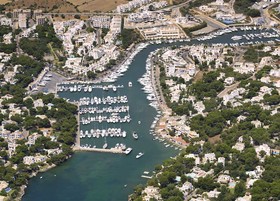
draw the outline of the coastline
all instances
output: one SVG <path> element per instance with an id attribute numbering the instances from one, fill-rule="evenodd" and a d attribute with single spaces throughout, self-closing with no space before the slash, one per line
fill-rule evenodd
<path id="1" fill-rule="evenodd" d="M 57 166 L 54 164 L 51 165 L 48 165 L 43 167 L 37 171 L 31 174 L 30 178 L 29 179 L 31 179 L 33 177 L 37 176 L 38 173 L 42 173 L 47 171 Z M 21 201 L 23 196 L 24 196 L 25 192 L 25 190 L 28 186 L 27 187 L 28 183 L 27 181 L 27 185 L 25 185 L 21 186 L 19 192 L 18 196 L 13 200 L 17 201 Z M 8 197 L 7 196 L 7 200 L 9 200 L 12 198 Z M 71 156 L 68 158 L 69 159 Z"/>
<path id="2" fill-rule="evenodd" d="M 159 67 L 153 63 L 153 55 L 154 57 L 156 52 L 153 52 L 150 57 L 151 72 L 151 76 L 150 77 L 153 89 L 156 96 L 156 99 L 160 109 L 161 113 L 161 115 L 157 121 L 154 128 L 154 131 L 156 135 L 168 141 L 176 146 L 177 146 L 180 148 L 186 148 L 186 146 L 181 144 L 170 136 L 162 134 L 160 126 L 160 122 L 162 122 L 165 120 L 163 119 L 168 119 L 169 116 L 172 115 L 172 109 L 167 106 L 162 90 L 159 79 L 160 79 L 160 74 Z"/>
<path id="3" fill-rule="evenodd" d="M 133 43 L 129 50 L 129 51 L 125 56 L 123 60 L 118 64 L 114 66 L 109 70 L 100 74 L 97 78 L 92 81 L 94 82 L 100 83 L 106 77 L 110 76 L 110 74 L 116 72 L 120 66 L 124 64 L 129 58 L 137 49 L 143 42 L 136 43 L 138 44 Z M 33 177 L 37 176 L 38 173 L 46 172 L 47 171 L 57 166 L 53 164 L 52 165 L 48 165 L 43 167 L 37 171 L 33 173 L 32 174 L 29 179 L 30 179 Z M 22 200 L 23 197 L 25 193 L 25 190 L 28 186 L 28 181 L 26 185 L 21 186 L 17 197 L 13 200 L 18 201 Z M 90 80 L 86 81 L 84 81 L 75 79 L 68 82 L 90 82 Z M 72 146 L 72 148 L 73 152 L 79 151 L 75 149 L 75 146 Z M 59 73 L 54 71 L 56 73 L 57 73 L 65 78 L 66 78 L 65 76 Z M 11 199 L 8 195 L 7 197 L 7 200 Z M 57 92 L 54 92 L 56 96 L 57 96 Z M 70 155 L 67 160 L 71 157 Z M 78 130 L 77 132 L 79 132 Z"/>

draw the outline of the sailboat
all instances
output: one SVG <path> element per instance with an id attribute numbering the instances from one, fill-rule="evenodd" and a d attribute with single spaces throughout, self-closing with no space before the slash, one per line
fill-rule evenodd
<path id="1" fill-rule="evenodd" d="M 105 149 L 109 146 L 108 145 L 106 141 L 106 136 L 105 139 L 105 144 L 103 145 L 103 149 Z"/>

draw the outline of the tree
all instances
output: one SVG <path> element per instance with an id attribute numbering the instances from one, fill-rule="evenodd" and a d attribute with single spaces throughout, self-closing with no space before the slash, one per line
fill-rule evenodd
<path id="1" fill-rule="evenodd" d="M 266 129 L 262 128 L 253 128 L 249 133 L 249 135 L 253 138 L 254 142 L 254 144 L 258 145 L 269 142 L 270 141 L 269 136 L 269 135 Z"/>
<path id="2" fill-rule="evenodd" d="M 16 114 L 13 116 L 11 116 L 11 120 L 17 122 L 19 124 L 21 124 L 23 122 L 23 118 L 20 116 L 22 115 Z"/>
<path id="3" fill-rule="evenodd" d="M 201 177 L 197 179 L 199 180 L 195 183 L 194 184 L 195 187 L 198 188 L 199 188 L 204 191 L 209 191 L 213 190 L 220 185 L 216 183 L 212 177 L 208 176 L 207 176 L 203 178 Z"/>
<path id="4" fill-rule="evenodd" d="M 253 17 L 260 17 L 261 14 L 259 10 L 255 9 L 248 9 L 246 13 L 248 16 Z"/>
<path id="5" fill-rule="evenodd" d="M 246 191 L 246 186 L 244 181 L 241 181 L 237 183 L 234 189 L 234 195 L 236 198 L 239 197 L 243 197 L 245 195 Z"/>
<path id="6" fill-rule="evenodd" d="M 19 130 L 19 128 L 16 124 L 12 123 L 7 123 L 9 124 L 5 124 L 4 128 L 7 130 L 8 130 L 12 132 L 17 131 L 15 130 Z"/>
<path id="7" fill-rule="evenodd" d="M 76 19 L 80 19 L 81 18 L 80 15 L 76 14 L 77 15 L 74 15 L 75 20 Z"/>
<path id="8" fill-rule="evenodd" d="M 90 79 L 95 79 L 96 77 L 96 73 L 92 71 L 88 71 L 87 73 L 87 77 Z"/>

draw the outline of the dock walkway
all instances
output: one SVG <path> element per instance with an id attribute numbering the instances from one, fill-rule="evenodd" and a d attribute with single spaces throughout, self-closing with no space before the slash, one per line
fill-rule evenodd
<path id="1" fill-rule="evenodd" d="M 120 153 L 120 154 L 124 153 L 122 149 L 112 148 L 108 149 L 96 148 L 83 147 L 79 147 L 75 146 L 73 150 L 76 151 L 83 151 L 94 152 L 98 152 L 113 153 Z"/>

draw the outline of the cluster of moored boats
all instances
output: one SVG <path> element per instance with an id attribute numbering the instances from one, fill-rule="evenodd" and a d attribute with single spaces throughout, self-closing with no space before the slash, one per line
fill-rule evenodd
<path id="1" fill-rule="evenodd" d="M 125 138 L 126 136 L 126 131 L 121 130 L 121 128 L 110 128 L 106 129 L 91 129 L 90 131 L 86 130 L 85 131 L 81 130 L 80 131 L 80 138 L 84 138 L 86 137 L 91 138 L 91 137 L 95 138 L 104 137 L 121 137 Z"/>
<path id="2" fill-rule="evenodd" d="M 129 57 L 121 64 L 117 70 L 111 72 L 109 76 L 108 76 L 101 81 L 106 82 L 114 82 L 116 81 L 118 77 L 123 76 L 123 73 L 127 71 L 129 67 L 129 66 L 133 60 L 136 55 L 137 54 L 143 49 L 147 47 L 150 44 L 146 43 L 142 43 L 137 46 L 135 51 L 133 51 Z"/>
<path id="3" fill-rule="evenodd" d="M 111 113 L 111 115 L 107 116 L 108 115 L 91 116 L 85 117 L 81 117 L 81 118 L 80 122 L 84 125 L 90 124 L 90 123 L 94 122 L 103 123 L 101 122 L 114 123 L 129 123 L 131 120 L 131 118 L 129 114 L 122 117 L 118 114 L 120 113 Z"/>
<path id="4" fill-rule="evenodd" d="M 244 31 L 255 31 L 259 30 L 262 32 L 260 33 L 253 33 L 255 39 L 255 37 L 262 38 L 266 38 L 279 37 L 279 34 L 277 30 L 276 29 L 272 29 L 276 32 L 273 33 L 266 31 L 255 26 L 247 26 L 243 27 L 238 27 L 240 28 L 235 27 L 231 27 L 219 30 L 209 34 L 205 35 L 206 36 L 197 37 L 196 40 L 201 41 L 212 39 L 225 34 L 233 32 Z M 244 33 L 246 34 L 242 35 L 246 38 L 248 37 L 248 41 L 250 39 L 253 39 L 252 35 Z"/>
<path id="5" fill-rule="evenodd" d="M 98 105 L 102 104 L 107 105 L 124 103 L 128 103 L 128 101 L 127 96 L 123 95 L 125 96 L 110 96 L 99 98 L 101 97 L 83 97 L 79 99 L 78 103 L 80 106 L 87 105 L 85 106 L 92 105 Z"/>
<path id="6" fill-rule="evenodd" d="M 225 46 L 225 45 L 234 47 L 237 46 L 250 45 L 263 43 L 259 41 L 256 39 L 269 38 L 275 38 L 276 41 L 280 42 L 280 40 L 276 38 L 278 37 L 279 37 L 279 33 L 277 30 L 273 29 L 274 30 L 273 34 L 271 31 L 260 30 L 263 32 L 259 33 L 251 33 L 240 35 L 235 35 L 230 38 L 235 42 L 229 43 L 216 43 L 212 45 L 215 46 Z M 219 35 L 224 34 L 222 33 L 227 33 L 233 30 L 236 31 L 245 30 L 257 30 L 257 28 L 255 27 L 250 27 L 246 28 L 240 29 L 234 28 L 225 29 L 228 31 L 224 31 L 222 30 L 206 36 L 198 37 L 197 40 L 201 41 L 208 40 L 214 38 Z M 270 43 L 274 43 L 273 39 L 272 40 L 266 42 Z M 240 40 L 241 40 L 242 38 L 242 42 L 236 42 Z"/>
<path id="7" fill-rule="evenodd" d="M 47 73 L 42 77 L 42 78 L 38 84 L 38 86 L 44 87 L 47 83 L 49 81 L 51 81 L 52 75 L 53 74 Z"/>
<path id="8" fill-rule="evenodd" d="M 159 110 L 159 106 L 158 102 L 152 82 L 151 67 L 151 58 L 152 54 L 150 54 L 146 62 L 146 71 L 144 75 L 140 78 L 138 80 L 141 85 L 143 85 L 143 86 L 142 90 L 147 94 L 147 98 L 150 102 L 150 104 L 149 105 L 153 107 L 158 110 Z"/>
<path id="9" fill-rule="evenodd" d="M 79 83 L 81 84 L 74 82 L 64 82 L 58 85 L 57 86 L 57 91 L 60 92 L 89 92 L 89 93 L 93 91 L 95 89 L 102 89 L 103 91 L 107 91 L 111 90 L 115 92 L 119 89 L 125 87 L 122 85 L 111 85 L 113 84 L 107 85 L 99 85 L 88 82 L 89 83 Z"/>
<path id="10" fill-rule="evenodd" d="M 98 107 L 84 107 L 80 108 L 79 113 L 80 114 L 93 114 L 110 113 L 122 113 L 126 112 L 129 113 L 129 106 L 127 105 L 123 105 L 121 106 L 116 106 L 112 107 L 112 106 L 100 108 Z"/>

